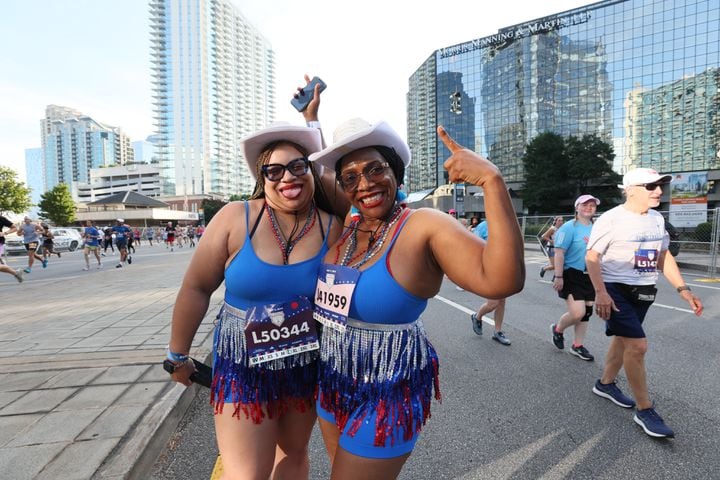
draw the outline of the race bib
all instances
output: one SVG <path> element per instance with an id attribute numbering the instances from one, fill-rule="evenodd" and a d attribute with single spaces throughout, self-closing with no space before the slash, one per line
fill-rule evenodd
<path id="1" fill-rule="evenodd" d="M 346 329 L 348 314 L 353 293 L 360 275 L 359 271 L 355 269 L 338 265 L 322 264 L 319 273 L 315 296 L 314 318 L 324 325 L 342 332 Z"/>
<path id="2" fill-rule="evenodd" d="M 316 328 L 313 319 L 311 302 L 306 297 L 299 297 L 287 302 L 267 305 L 251 308 L 247 311 L 246 324 L 244 331 L 249 359 L 250 366 L 318 349 L 319 345 Z"/>
<path id="3" fill-rule="evenodd" d="M 657 267 L 658 255 L 658 251 L 654 249 L 638 249 L 635 253 L 635 271 L 640 273 L 655 272 Z"/>

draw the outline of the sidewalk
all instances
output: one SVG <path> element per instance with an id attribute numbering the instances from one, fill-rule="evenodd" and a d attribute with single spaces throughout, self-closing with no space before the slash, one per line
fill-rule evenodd
<path id="1" fill-rule="evenodd" d="M 0 322 L 0 360 L 4 367 L 0 375 L 0 479 L 113 479 L 140 478 L 152 463 L 194 396 L 196 387 L 188 388 L 171 382 L 161 365 L 168 341 L 174 301 L 192 251 L 178 248 L 172 255 L 156 247 L 154 258 L 120 270 L 112 269 L 80 273 L 65 283 L 41 280 L 18 284 L 9 276 L 0 289 L 3 312 Z M 211 348 L 213 321 L 223 297 L 222 287 L 214 295 L 207 315 L 196 336 L 191 355 L 205 360 Z M 160 446 L 152 445 L 153 438 L 158 438 Z"/>
<path id="2" fill-rule="evenodd" d="M 10 276 L 0 289 L 3 314 L 0 318 L 0 359 L 4 367 L 0 376 L 0 479 L 46 479 L 51 480 L 144 478 L 193 399 L 198 387 L 187 388 L 171 383 L 161 366 L 168 340 L 173 303 L 192 252 L 184 249 L 165 255 L 157 248 L 157 261 L 139 262 L 119 271 L 112 269 L 75 276 L 67 282 L 33 282 L 17 284 Z M 205 360 L 211 349 L 213 320 L 222 300 L 222 287 L 213 296 L 210 309 L 196 336 L 191 355 Z M 709 256 L 695 256 L 681 252 L 678 259 L 682 267 L 707 271 Z M 526 251 L 539 253 L 539 247 L 527 242 Z"/>

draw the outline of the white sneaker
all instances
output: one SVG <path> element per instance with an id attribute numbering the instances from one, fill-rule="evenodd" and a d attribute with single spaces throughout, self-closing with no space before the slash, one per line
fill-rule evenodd
<path id="1" fill-rule="evenodd" d="M 86 266 L 81 270 L 86 271 L 90 270 L 89 269 L 89 268 L 90 267 Z"/>
<path id="2" fill-rule="evenodd" d="M 97 269 L 101 269 L 103 268 L 103 264 L 101 263 L 100 262 L 97 266 Z"/>

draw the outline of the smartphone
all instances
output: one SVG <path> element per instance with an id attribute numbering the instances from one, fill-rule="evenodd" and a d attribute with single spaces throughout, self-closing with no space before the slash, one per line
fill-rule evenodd
<path id="1" fill-rule="evenodd" d="M 320 92 L 324 91 L 327 85 L 318 77 L 316 75 L 306 86 L 291 99 L 291 104 L 300 112 L 304 111 L 314 96 L 315 85 L 320 84 Z"/>
<path id="2" fill-rule="evenodd" d="M 190 376 L 191 381 L 210 389 L 212 381 L 212 368 L 209 366 L 191 357 L 197 371 Z M 175 365 L 170 360 L 166 359 L 163 363 L 163 367 L 168 373 L 173 374 Z"/>

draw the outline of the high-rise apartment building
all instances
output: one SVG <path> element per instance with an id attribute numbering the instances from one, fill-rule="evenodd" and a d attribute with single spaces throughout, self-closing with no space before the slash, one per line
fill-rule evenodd
<path id="1" fill-rule="evenodd" d="M 240 138 L 273 122 L 275 114 L 274 83 L 274 54 L 268 41 L 243 17 L 230 0 L 150 0 L 153 94 L 157 139 L 154 163 L 161 167 L 163 183 L 162 190 L 164 195 L 185 195 L 214 193 L 226 195 L 251 192 L 254 185 L 238 147 Z"/>
<path id="2" fill-rule="evenodd" d="M 134 160 L 133 151 L 128 138 L 119 127 L 114 127 L 103 124 L 71 108 L 51 105 L 46 108 L 46 117 L 40 121 L 44 172 L 44 191 L 50 190 L 60 183 L 85 182 L 90 181 L 90 169 L 113 165 L 123 165 Z"/>
<path id="3" fill-rule="evenodd" d="M 410 77 L 407 101 L 409 142 L 414 159 L 408 170 L 407 188 L 411 192 L 437 187 L 446 183 L 442 166 L 449 153 L 435 133 L 435 124 L 445 124 L 450 134 L 464 139 L 463 143 L 497 164 L 512 187 L 521 188 L 525 178 L 522 160 L 526 145 L 538 134 L 548 130 L 564 136 L 594 134 L 611 143 L 615 149 L 616 167 L 622 174 L 628 167 L 651 167 L 663 172 L 714 171 L 720 170 L 720 102 L 718 69 L 720 65 L 720 3 L 716 0 L 607 0 L 501 29 L 496 34 L 437 50 Z"/>

